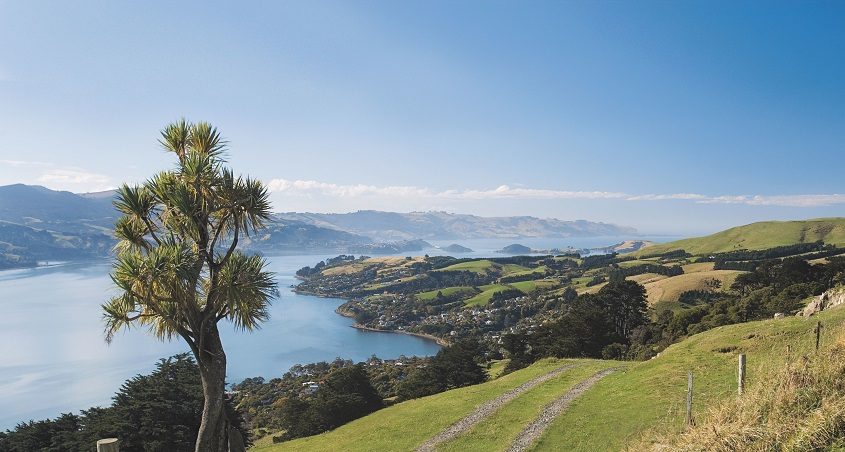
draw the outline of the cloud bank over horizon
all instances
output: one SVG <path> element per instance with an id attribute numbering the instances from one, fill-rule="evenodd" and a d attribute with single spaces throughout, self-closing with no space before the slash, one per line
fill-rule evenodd
<path id="1" fill-rule="evenodd" d="M 502 184 L 490 188 L 444 187 L 436 188 L 420 185 L 383 185 L 360 183 L 339 183 L 316 180 L 272 178 L 267 183 L 276 210 L 325 213 L 341 213 L 359 210 L 408 211 L 444 211 L 485 216 L 530 216 L 568 220 L 582 219 L 634 227 L 646 235 L 701 235 L 757 221 L 788 220 L 842 216 L 845 195 L 837 193 L 758 193 L 754 194 L 681 192 L 668 193 L 601 190 L 570 190 L 534 187 L 516 183 Z"/>
<path id="2" fill-rule="evenodd" d="M 803 219 L 828 216 L 842 216 L 845 193 L 769 193 L 765 194 L 707 193 L 688 191 L 662 193 L 610 190 L 571 190 L 533 186 L 517 183 L 496 184 L 486 188 L 405 184 L 341 183 L 312 179 L 260 178 L 266 182 L 275 211 L 286 212 L 346 213 L 361 210 L 375 210 L 401 212 L 422 211 L 442 211 L 488 216 L 529 216 L 567 220 L 581 219 L 634 227 L 646 234 L 669 235 L 698 235 L 756 221 Z M 22 183 L 45 186 L 51 189 L 82 193 L 112 190 L 123 181 L 141 183 L 145 177 L 132 175 L 136 170 L 128 168 L 124 174 L 101 173 L 82 167 L 62 166 L 42 161 L 0 159 L 0 167 L 8 170 L 5 177 L 0 174 L 0 185 Z"/>
<path id="3" fill-rule="evenodd" d="M 738 204 L 754 206 L 801 207 L 810 208 L 845 204 L 845 194 L 791 194 L 775 195 L 741 194 L 708 195 L 697 193 L 634 194 L 608 191 L 578 191 L 521 187 L 514 187 L 504 184 L 492 189 L 481 190 L 475 189 L 452 189 L 437 191 L 430 188 L 410 185 L 404 186 L 381 186 L 365 184 L 339 184 L 309 180 L 290 180 L 278 178 L 270 180 L 267 184 L 270 192 L 288 196 L 304 196 L 319 195 L 338 198 L 377 197 L 400 198 L 409 200 L 418 199 L 485 200 L 508 199 L 557 200 L 612 200 L 635 201 L 664 201 L 679 200 L 702 204 Z"/>

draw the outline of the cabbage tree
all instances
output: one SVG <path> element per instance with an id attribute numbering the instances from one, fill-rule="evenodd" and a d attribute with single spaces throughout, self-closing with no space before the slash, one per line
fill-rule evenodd
<path id="1" fill-rule="evenodd" d="M 270 216 L 268 192 L 260 181 L 234 174 L 225 164 L 226 145 L 216 128 L 206 123 L 191 123 L 183 120 L 167 126 L 161 133 L 160 144 L 177 158 L 175 168 L 158 173 L 141 185 L 124 185 L 118 189 L 114 204 L 122 216 L 116 221 L 115 232 L 118 242 L 111 276 L 120 293 L 103 305 L 107 341 L 111 341 L 119 330 L 133 326 L 145 327 L 160 340 L 182 339 L 189 346 L 199 366 L 204 398 L 203 412 L 195 449 L 202 452 L 228 450 L 229 423 L 224 408 L 226 358 L 218 327 L 219 321 L 229 321 L 238 329 L 252 331 L 268 318 L 268 306 L 277 286 L 262 257 L 241 252 L 238 247 L 240 239 L 261 229 Z"/>

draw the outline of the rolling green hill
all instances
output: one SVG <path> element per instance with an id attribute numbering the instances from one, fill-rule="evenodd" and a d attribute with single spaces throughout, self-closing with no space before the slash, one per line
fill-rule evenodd
<path id="1" fill-rule="evenodd" d="M 685 239 L 646 247 L 631 254 L 637 256 L 654 255 L 682 249 L 694 255 L 702 255 L 712 253 L 728 252 L 742 249 L 751 250 L 760 250 L 780 246 L 821 241 L 839 246 L 845 245 L 845 218 L 824 218 L 799 221 L 779 221 L 759 222 L 733 228 L 703 237 Z"/>
<path id="2" fill-rule="evenodd" d="M 573 401 L 537 440 L 531 450 L 543 451 L 570 450 L 576 451 L 623 450 L 627 447 L 643 448 L 642 435 L 673 434 L 683 430 L 687 372 L 692 371 L 695 377 L 694 396 L 694 416 L 703 419 L 710 407 L 736 396 L 736 363 L 738 353 L 748 356 L 748 387 L 752 389 L 766 382 L 771 372 L 775 372 L 789 360 L 798 360 L 801 355 L 810 353 L 813 346 L 815 321 L 791 317 L 724 326 L 696 335 L 667 348 L 658 358 L 643 362 L 625 363 L 597 360 L 543 360 L 527 368 L 483 384 L 459 389 L 395 405 L 323 434 L 274 445 L 266 443 L 253 448 L 260 451 L 412 450 L 485 403 L 528 381 L 565 364 L 576 364 L 572 368 L 522 393 L 458 436 L 439 445 L 437 450 L 506 450 L 519 432 L 535 419 L 545 406 L 597 371 L 613 367 L 619 369 L 596 383 Z M 822 337 L 823 346 L 829 344 L 845 324 L 845 309 L 832 309 L 813 317 L 825 325 Z"/>

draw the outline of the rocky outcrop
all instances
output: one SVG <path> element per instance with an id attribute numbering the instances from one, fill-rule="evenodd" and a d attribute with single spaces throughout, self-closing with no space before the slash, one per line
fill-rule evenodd
<path id="1" fill-rule="evenodd" d="M 804 317 L 809 317 L 821 311 L 835 307 L 845 303 L 845 287 L 841 286 L 828 290 L 821 295 L 813 298 L 813 300 L 801 311 L 800 315 Z"/>

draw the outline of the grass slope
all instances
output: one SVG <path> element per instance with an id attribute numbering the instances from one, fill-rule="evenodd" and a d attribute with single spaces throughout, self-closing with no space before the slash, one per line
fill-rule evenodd
<path id="1" fill-rule="evenodd" d="M 540 269 L 530 269 L 526 267 L 515 264 L 501 264 L 485 259 L 480 259 L 451 265 L 435 271 L 443 272 L 456 271 L 470 271 L 482 275 L 490 272 L 494 272 L 504 276 L 515 274 L 524 274 L 538 272 Z"/>
<path id="2" fill-rule="evenodd" d="M 744 352 L 748 357 L 748 387 L 761 382 L 767 374 L 763 371 L 786 360 L 786 347 L 790 344 L 793 358 L 812 349 L 814 341 L 813 330 L 816 318 L 824 324 L 822 343 L 828 343 L 845 324 L 845 309 L 834 309 L 820 314 L 811 321 L 795 318 L 762 321 L 726 326 L 696 335 L 670 347 L 658 357 L 646 362 L 628 363 L 626 368 L 603 379 L 573 403 L 550 427 L 535 445 L 534 450 L 543 451 L 571 450 L 576 451 L 623 450 L 630 445 L 637 445 L 644 431 L 679 432 L 683 427 L 687 372 L 692 371 L 695 377 L 694 414 L 702 417 L 708 408 L 735 396 L 736 355 Z M 398 404 L 324 434 L 277 445 L 257 447 L 253 450 L 293 451 L 378 450 L 413 450 L 416 446 L 470 412 L 477 406 L 532 378 L 547 372 L 571 360 L 543 360 L 530 367 L 481 385 L 459 389 L 420 399 Z M 584 364 L 577 372 L 568 373 L 526 393 L 461 437 L 441 446 L 446 450 L 493 450 L 505 448 L 510 440 L 525 426 L 545 403 L 563 394 L 570 385 L 590 374 L 587 370 L 615 363 L 581 359 Z"/>
<path id="3" fill-rule="evenodd" d="M 532 275 L 533 276 L 542 276 L 546 272 L 548 268 L 542 264 L 536 268 L 519 271 L 511 271 L 506 275 L 512 277 Z M 513 263 L 508 265 L 514 265 Z"/>
<path id="4" fill-rule="evenodd" d="M 800 221 L 789 221 L 781 222 L 775 221 L 754 223 L 729 229 L 721 232 L 704 237 L 685 239 L 662 244 L 648 246 L 632 254 L 636 256 L 644 256 L 663 253 L 681 249 L 692 254 L 699 255 L 737 250 L 741 249 L 758 250 L 787 245 L 802 243 L 809 243 L 821 240 L 826 243 L 838 245 L 845 245 L 845 218 L 824 218 Z"/>
<path id="5" fill-rule="evenodd" d="M 630 276 L 625 279 L 636 282 L 643 285 L 669 278 L 667 276 L 654 273 L 645 273 L 638 275 Z"/>
<path id="6" fill-rule="evenodd" d="M 323 434 L 279 444 L 253 448 L 252 451 L 365 451 L 380 450 L 403 451 L 412 450 L 423 442 L 468 414 L 478 405 L 496 397 L 535 377 L 549 372 L 572 361 L 566 360 L 546 359 L 529 367 L 483 384 L 453 390 L 427 397 L 404 402 L 384 409 Z"/>
<path id="7" fill-rule="evenodd" d="M 473 287 L 467 286 L 455 286 L 441 289 L 437 289 L 416 294 L 416 298 L 421 301 L 430 301 L 436 298 L 438 293 L 442 293 L 443 296 L 449 296 L 461 293 L 473 294 L 475 291 Z"/>
<path id="8" fill-rule="evenodd" d="M 744 352 L 748 358 L 748 385 L 752 386 L 766 379 L 765 368 L 786 362 L 786 346 L 791 345 L 793 359 L 801 353 L 809 353 L 814 344 L 813 330 L 817 319 L 824 323 L 822 343 L 828 343 L 845 324 L 845 309 L 835 309 L 823 313 L 809 321 L 794 317 L 726 326 L 696 335 L 670 347 L 656 359 L 630 366 L 626 371 L 613 374 L 602 380 L 575 402 L 554 423 L 536 445 L 535 450 L 548 451 L 565 449 L 574 451 L 625 450 L 628 445 L 636 444 L 644 431 L 651 429 L 672 433 L 683 430 L 684 406 L 688 371 L 694 372 L 694 416 L 703 416 L 707 408 L 736 395 L 736 356 Z"/>
<path id="9" fill-rule="evenodd" d="M 676 432 L 665 432 L 661 435 L 650 432 L 645 435 L 641 444 L 634 445 L 633 450 L 680 450 L 692 452 L 725 451 L 796 451 L 845 450 L 845 371 L 845 337 L 841 337 L 817 353 L 794 359 L 766 370 L 766 380 L 748 388 L 742 397 L 730 397 L 698 419 L 695 426 L 680 434 Z"/>
<path id="10" fill-rule="evenodd" d="M 475 260 L 451 265 L 435 271 L 445 272 L 454 271 L 471 271 L 483 275 L 489 270 L 493 269 L 496 264 L 489 260 L 484 259 L 480 260 Z"/>
<path id="11" fill-rule="evenodd" d="M 684 274 L 667 278 L 657 278 L 656 275 L 649 280 L 641 281 L 646 290 L 649 303 L 654 304 L 663 301 L 677 301 L 682 292 L 693 290 L 709 290 L 708 283 L 713 280 L 717 280 L 721 282 L 720 290 L 727 290 L 733 283 L 737 276 L 744 272 L 732 270 L 713 270 L 709 271 L 702 271 Z"/>
<path id="12" fill-rule="evenodd" d="M 479 287 L 483 291 L 464 301 L 466 306 L 481 306 L 487 304 L 496 293 L 511 289 L 515 289 L 527 294 L 541 288 L 549 288 L 558 285 L 558 282 L 550 280 L 538 280 L 534 281 L 523 281 L 507 284 L 492 284 Z"/>
<path id="13" fill-rule="evenodd" d="M 553 287 L 559 284 L 557 281 L 549 280 L 533 280 L 531 281 L 523 281 L 514 283 L 510 283 L 510 287 L 511 286 L 526 293 L 532 292 L 538 289 L 544 289 Z"/>
<path id="14" fill-rule="evenodd" d="M 465 305 L 470 306 L 479 306 L 484 305 L 489 302 L 493 295 L 499 292 L 515 288 L 509 285 L 495 284 L 488 285 L 482 286 L 480 288 L 482 292 L 464 301 Z"/>
<path id="15" fill-rule="evenodd" d="M 538 417 L 544 407 L 585 379 L 598 372 L 607 368 L 624 366 L 628 364 L 612 361 L 590 360 L 583 360 L 583 364 L 566 372 L 560 376 L 527 392 L 475 426 L 468 432 L 438 447 L 438 451 L 505 451 L 525 426 Z"/>

